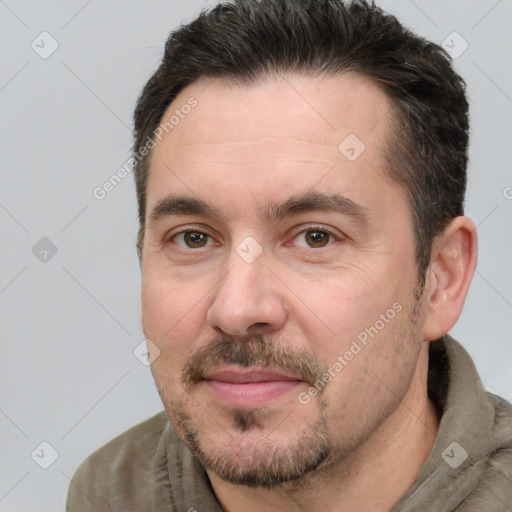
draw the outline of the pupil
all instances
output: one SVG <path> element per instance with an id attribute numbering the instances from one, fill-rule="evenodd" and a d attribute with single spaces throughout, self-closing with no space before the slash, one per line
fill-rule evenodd
<path id="1" fill-rule="evenodd" d="M 326 239 L 326 233 L 323 232 L 313 231 L 308 234 L 311 245 L 317 246 L 321 245 L 325 245 Z"/>
<path id="2" fill-rule="evenodd" d="M 195 245 L 200 245 L 203 241 L 204 243 L 204 235 L 200 233 L 196 233 L 192 232 L 188 233 L 188 237 L 190 244 Z"/>

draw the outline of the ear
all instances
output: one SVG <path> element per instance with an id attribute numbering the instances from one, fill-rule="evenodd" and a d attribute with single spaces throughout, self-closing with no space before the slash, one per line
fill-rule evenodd
<path id="1" fill-rule="evenodd" d="M 430 266 L 427 272 L 426 290 L 427 302 L 427 312 L 423 330 L 423 340 L 428 341 L 435 340 L 448 332 L 454 325 L 461 313 L 477 262 L 477 238 L 475 225 L 468 217 L 460 216 L 453 219 L 448 225 L 442 235 L 435 239 L 433 246 Z"/>

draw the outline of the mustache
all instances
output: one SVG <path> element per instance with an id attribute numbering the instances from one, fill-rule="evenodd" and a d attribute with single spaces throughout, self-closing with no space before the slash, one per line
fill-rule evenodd
<path id="1" fill-rule="evenodd" d="M 287 348 L 275 343 L 270 337 L 259 335 L 242 340 L 226 336 L 218 338 L 192 355 L 187 362 L 182 373 L 181 382 L 186 389 L 205 379 L 210 372 L 223 365 L 238 365 L 244 367 L 260 367 L 281 370 L 285 373 L 305 382 L 312 386 L 327 372 L 326 366 L 310 351 Z"/>

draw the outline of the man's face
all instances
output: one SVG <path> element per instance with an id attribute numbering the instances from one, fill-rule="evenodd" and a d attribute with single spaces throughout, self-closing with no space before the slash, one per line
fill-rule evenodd
<path id="1" fill-rule="evenodd" d="M 144 333 L 161 351 L 151 368 L 167 413 L 181 438 L 209 470 L 232 482 L 267 486 L 300 478 L 320 465 L 342 460 L 392 418 L 413 384 L 421 345 L 422 307 L 416 308 L 417 270 L 410 208 L 404 190 L 384 174 L 384 148 L 392 126 L 391 104 L 383 93 L 366 79 L 351 74 L 332 78 L 292 77 L 267 80 L 253 86 L 235 86 L 223 81 L 202 79 L 182 90 L 163 117 L 164 122 L 193 97 L 197 102 L 161 140 L 153 150 L 147 188 L 146 226 L 143 250 L 142 299 Z"/>

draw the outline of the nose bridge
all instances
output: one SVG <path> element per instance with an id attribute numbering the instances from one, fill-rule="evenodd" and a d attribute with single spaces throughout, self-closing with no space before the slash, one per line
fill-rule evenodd
<path id="1" fill-rule="evenodd" d="M 257 248 L 253 241 L 246 239 L 230 253 L 228 270 L 216 287 L 214 299 L 210 306 L 207 316 L 208 323 L 214 328 L 221 329 L 224 333 L 234 336 L 243 336 L 256 331 L 267 332 L 280 328 L 286 317 L 283 298 L 274 280 L 270 278 L 271 274 L 267 266 L 269 262 L 263 251 Z"/>
<path id="2" fill-rule="evenodd" d="M 230 305 L 232 301 L 243 298 L 246 306 L 250 300 L 254 300 L 255 295 L 260 291 L 259 287 L 263 285 L 262 280 L 264 279 L 263 274 L 265 269 L 262 261 L 256 262 L 250 264 L 242 260 L 236 253 L 230 259 L 229 270 L 223 279 L 220 281 L 216 298 L 221 301 L 226 301 L 226 305 Z"/>

